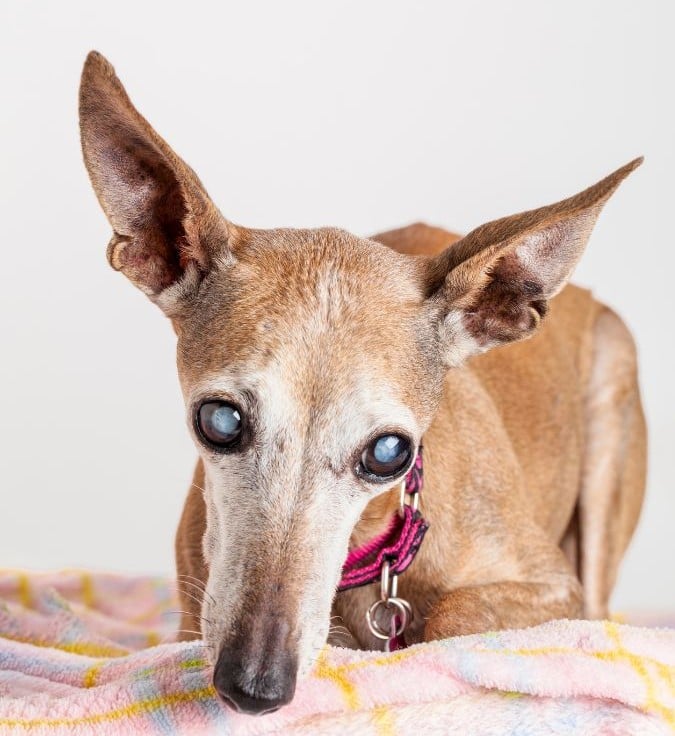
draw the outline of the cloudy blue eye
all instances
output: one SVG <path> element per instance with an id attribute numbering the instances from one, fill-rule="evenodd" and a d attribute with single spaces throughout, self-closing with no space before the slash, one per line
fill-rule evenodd
<path id="1" fill-rule="evenodd" d="M 232 404 L 217 400 L 210 400 L 202 403 L 198 409 L 197 418 L 197 426 L 202 437 L 209 443 L 219 448 L 226 449 L 235 445 L 241 436 L 243 424 L 241 410 Z"/>
<path id="2" fill-rule="evenodd" d="M 402 436 L 394 434 L 380 436 L 371 442 L 362 453 L 361 462 L 363 468 L 367 474 L 379 478 L 389 478 L 400 474 L 408 465 L 412 456 L 412 450 L 410 441 Z"/>

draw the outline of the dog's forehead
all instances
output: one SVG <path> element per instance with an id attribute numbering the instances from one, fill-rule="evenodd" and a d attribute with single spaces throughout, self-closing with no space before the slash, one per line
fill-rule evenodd
<path id="1" fill-rule="evenodd" d="M 376 243 L 335 229 L 307 230 L 249 231 L 234 251 L 234 259 L 210 275 L 200 293 L 199 301 L 179 329 L 179 370 L 184 384 L 196 385 L 207 375 L 212 376 L 234 364 L 253 375 L 264 374 L 272 364 L 295 383 L 305 396 L 310 392 L 344 394 L 358 381 L 379 379 L 401 385 L 406 392 L 412 387 L 418 344 L 426 340 L 427 325 L 423 317 L 424 292 L 418 262 Z"/>
<path id="2" fill-rule="evenodd" d="M 240 306 L 246 309 L 268 310 L 272 316 L 307 317 L 307 308 L 319 309 L 317 324 L 335 326 L 335 319 L 356 315 L 371 303 L 392 308 L 418 305 L 422 300 L 419 261 L 375 242 L 335 228 L 323 228 L 312 230 L 296 230 L 250 231 L 235 244 L 233 266 L 222 273 L 221 288 L 237 287 Z"/>

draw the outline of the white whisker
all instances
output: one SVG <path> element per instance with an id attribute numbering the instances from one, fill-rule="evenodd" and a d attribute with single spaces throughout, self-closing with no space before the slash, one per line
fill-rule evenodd
<path id="1" fill-rule="evenodd" d="M 199 578 L 195 576 L 181 573 L 177 575 L 177 578 L 181 578 L 193 581 L 203 590 L 205 589 L 205 585 L 204 581 Z"/>
<path id="2" fill-rule="evenodd" d="M 203 604 L 203 599 L 201 599 L 193 593 L 189 591 L 184 590 L 180 590 L 181 594 L 184 595 L 195 602 L 200 606 Z"/>
<path id="3" fill-rule="evenodd" d="M 213 624 L 213 621 L 193 612 L 181 610 L 173 610 L 171 611 L 167 611 L 162 615 L 177 614 L 184 614 L 190 616 L 195 616 L 201 620 L 211 624 Z"/>
<path id="4" fill-rule="evenodd" d="M 178 629 L 175 633 L 181 633 L 194 634 L 200 637 L 202 636 L 202 632 L 188 629 Z"/>
<path id="5" fill-rule="evenodd" d="M 207 591 L 203 582 L 192 576 L 179 575 L 178 578 L 193 578 L 198 584 L 190 580 L 184 579 L 179 581 L 179 591 L 181 584 L 188 585 L 197 590 L 202 594 L 208 596 L 215 605 L 216 602 L 212 595 Z"/>

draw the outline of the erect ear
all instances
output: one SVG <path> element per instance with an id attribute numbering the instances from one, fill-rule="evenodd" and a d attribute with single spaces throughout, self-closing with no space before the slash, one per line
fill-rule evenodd
<path id="1" fill-rule="evenodd" d="M 470 356 L 498 345 L 528 337 L 533 334 L 547 309 L 547 302 L 563 288 L 580 258 L 602 207 L 624 178 L 642 163 L 642 158 L 637 158 L 593 186 L 570 198 L 549 206 L 497 220 L 481 226 L 430 261 L 429 290 L 434 301 L 440 302 L 443 318 L 441 330 L 447 365 L 457 365 Z"/>
<path id="2" fill-rule="evenodd" d="M 79 105 L 82 149 L 87 170 L 100 203 L 114 231 L 108 250 L 108 259 L 114 268 L 123 272 L 130 280 L 161 305 L 167 299 L 161 297 L 166 289 L 182 281 L 188 273 L 193 284 L 209 270 L 216 255 L 223 252 L 228 236 L 228 225 L 212 203 L 196 175 L 171 149 L 134 107 L 108 61 L 97 52 L 91 52 L 86 59 L 81 79 Z"/>

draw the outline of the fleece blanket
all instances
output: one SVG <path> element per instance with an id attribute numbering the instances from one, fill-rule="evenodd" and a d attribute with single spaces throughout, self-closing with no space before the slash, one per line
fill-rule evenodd
<path id="1" fill-rule="evenodd" d="M 42 575 L 0 571 L 0 734 L 64 734 L 232 734 L 237 735 L 394 734 L 491 734 L 527 736 L 538 734 L 627 734 L 644 736 L 675 733 L 675 629 L 627 626 L 614 622 L 558 621 L 523 630 L 482 634 L 419 645 L 391 654 L 324 648 L 312 674 L 299 684 L 294 702 L 276 713 L 260 717 L 236 715 L 220 704 L 211 686 L 209 669 L 200 642 L 180 643 L 173 642 L 178 608 L 172 584 L 164 579 L 66 572 Z"/>

